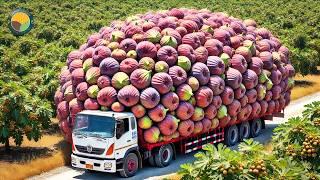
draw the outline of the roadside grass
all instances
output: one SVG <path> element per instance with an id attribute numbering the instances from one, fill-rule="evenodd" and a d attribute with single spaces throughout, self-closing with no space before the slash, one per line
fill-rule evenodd
<path id="1" fill-rule="evenodd" d="M 50 131 L 43 135 L 43 136 L 38 142 L 30 141 L 25 137 L 21 147 L 15 147 L 13 142 L 11 140 L 10 145 L 12 145 L 11 150 L 8 154 L 4 152 L 4 148 L 2 144 L 0 144 L 0 180 L 13 180 L 24 179 L 31 176 L 37 175 L 61 166 L 69 164 L 70 160 L 70 156 L 71 150 L 70 146 L 64 140 L 62 135 L 57 131 Z M 52 120 L 54 121 L 54 125 L 56 124 L 56 120 Z"/>
<path id="2" fill-rule="evenodd" d="M 170 173 L 172 174 L 162 175 L 164 176 L 159 176 L 148 178 L 148 180 L 179 180 L 181 179 L 181 175 L 180 175 L 176 173 Z"/>
<path id="3" fill-rule="evenodd" d="M 57 119 L 52 119 L 52 128 L 46 132 L 42 138 L 38 142 L 30 141 L 25 138 L 21 147 L 14 147 L 11 141 L 11 154 L 4 154 L 4 149 L 2 144 L 0 144 L 0 180 L 15 179 L 24 179 L 31 176 L 37 175 L 55 168 L 70 164 L 70 159 L 71 147 L 63 140 L 63 136 L 59 132 Z M 320 91 L 320 74 L 303 76 L 298 74 L 295 78 L 295 85 L 292 91 L 291 98 L 294 100 L 307 95 Z M 178 174 L 174 173 L 166 175 L 150 178 L 153 179 L 165 179 L 176 180 L 181 178 Z M 272 147 L 270 144 L 266 144 L 265 148 L 271 151 Z"/>
<path id="4" fill-rule="evenodd" d="M 291 99 L 294 100 L 305 96 L 316 92 L 320 91 L 320 74 L 315 74 L 303 76 L 298 74 L 299 75 L 296 75 L 294 79 L 295 81 L 295 85 L 291 93 Z"/>

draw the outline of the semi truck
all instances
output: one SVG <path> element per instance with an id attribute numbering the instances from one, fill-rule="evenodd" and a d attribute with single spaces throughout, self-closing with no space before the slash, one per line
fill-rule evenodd
<path id="1" fill-rule="evenodd" d="M 123 177 L 130 177 L 135 175 L 139 169 L 143 167 L 144 162 L 149 162 L 152 166 L 161 167 L 168 166 L 176 157 L 177 153 L 186 154 L 201 149 L 206 143 L 214 144 L 222 142 L 229 146 L 233 146 L 238 142 L 248 138 L 253 138 L 258 136 L 265 127 L 265 120 L 272 120 L 273 117 L 283 117 L 283 110 L 274 114 L 248 120 L 243 122 L 237 121 L 230 123 L 226 128 L 218 127 L 207 132 L 193 135 L 186 137 L 180 137 L 167 141 L 155 143 L 148 143 L 144 141 L 142 130 L 137 127 L 137 122 L 135 116 L 130 112 L 119 112 L 90 110 L 86 110 L 77 114 L 75 120 L 75 125 L 72 132 L 72 148 L 71 163 L 73 167 L 95 171 L 99 171 L 109 173 L 114 173 L 118 172 Z"/>

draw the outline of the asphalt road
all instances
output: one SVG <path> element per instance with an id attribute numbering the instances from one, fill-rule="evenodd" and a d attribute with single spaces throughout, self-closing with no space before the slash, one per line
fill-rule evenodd
<path id="1" fill-rule="evenodd" d="M 53 180 L 60 179 L 88 179 L 93 180 L 112 179 L 122 179 L 116 174 L 111 174 L 96 172 L 90 172 L 82 170 L 75 169 L 68 166 L 64 166 L 42 174 L 38 176 L 31 177 L 30 179 L 34 180 L 43 179 Z M 270 140 L 272 135 L 272 131 L 277 125 L 286 121 L 291 117 L 300 115 L 303 110 L 303 106 L 313 101 L 320 100 L 320 92 L 307 96 L 291 102 L 289 106 L 285 110 L 285 118 L 274 118 L 273 121 L 266 121 L 266 129 L 264 129 L 261 135 L 254 139 L 262 143 L 266 143 Z M 177 159 L 172 162 L 169 166 L 162 168 L 151 167 L 147 163 L 142 170 L 141 168 L 134 177 L 130 178 L 126 178 L 126 180 L 156 179 L 156 176 L 158 176 L 175 172 L 179 169 L 181 164 L 191 162 L 195 159 L 193 158 L 194 153 L 190 153 L 186 155 L 178 155 Z M 232 149 L 236 149 L 238 147 L 233 145 Z"/>

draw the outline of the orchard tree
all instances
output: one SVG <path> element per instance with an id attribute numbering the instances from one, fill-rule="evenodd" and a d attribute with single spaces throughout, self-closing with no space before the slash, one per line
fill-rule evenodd
<path id="1" fill-rule="evenodd" d="M 5 144 L 5 150 L 8 152 L 10 149 L 9 139 L 11 138 L 14 139 L 15 144 L 19 146 L 23 143 L 23 137 L 26 136 L 28 140 L 33 140 L 38 141 L 41 137 L 42 132 L 49 127 L 50 123 L 50 119 L 52 115 L 52 109 L 50 104 L 47 100 L 41 99 L 37 96 L 32 96 L 28 90 L 21 83 L 17 82 L 8 82 L 0 81 L 0 142 Z"/>

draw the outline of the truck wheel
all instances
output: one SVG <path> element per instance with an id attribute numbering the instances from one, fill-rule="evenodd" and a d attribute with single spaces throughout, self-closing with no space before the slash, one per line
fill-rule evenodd
<path id="1" fill-rule="evenodd" d="M 242 122 L 239 127 L 239 132 L 240 136 L 239 134 L 240 141 L 244 141 L 242 140 L 247 139 L 250 137 L 250 132 L 251 134 L 250 130 L 250 126 L 249 122 L 245 121 L 247 122 Z"/>
<path id="2" fill-rule="evenodd" d="M 256 119 L 252 121 L 251 124 L 251 135 L 253 138 L 259 136 L 260 132 L 261 134 L 262 127 L 262 123 L 260 119 Z"/>
<path id="3" fill-rule="evenodd" d="M 155 162 L 154 157 L 152 154 L 148 159 L 148 161 L 151 166 L 155 166 Z"/>
<path id="4" fill-rule="evenodd" d="M 134 176 L 138 169 L 139 165 L 139 161 L 137 155 L 134 153 L 129 153 L 126 157 L 123 163 L 123 165 L 122 170 L 119 171 L 121 176 L 124 177 L 129 177 Z"/>
<path id="5" fill-rule="evenodd" d="M 225 131 L 224 135 L 225 143 L 228 146 L 232 146 L 236 144 L 238 142 L 239 138 L 239 133 L 238 129 L 236 125 L 232 125 L 232 126 L 226 128 Z"/>
<path id="6" fill-rule="evenodd" d="M 168 166 L 173 158 L 173 153 L 174 155 L 173 149 L 171 145 L 168 144 L 166 145 L 161 146 L 157 153 L 156 153 L 154 158 L 155 162 L 155 164 L 159 167 L 163 167 Z"/>

